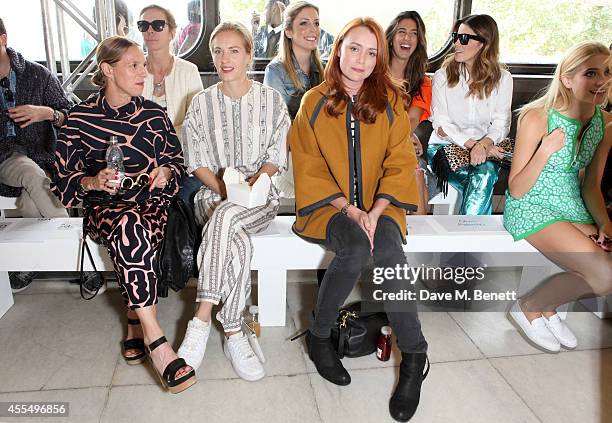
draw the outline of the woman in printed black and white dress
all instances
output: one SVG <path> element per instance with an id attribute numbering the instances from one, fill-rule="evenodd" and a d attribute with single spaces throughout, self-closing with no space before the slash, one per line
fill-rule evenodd
<path id="1" fill-rule="evenodd" d="M 144 54 L 137 44 L 124 37 L 116 36 L 102 41 L 95 52 L 98 68 L 91 81 L 101 89 L 72 109 L 59 135 L 56 153 L 56 167 L 59 175 L 54 182 L 53 190 L 65 207 L 72 207 L 83 201 L 86 233 L 96 242 L 107 246 L 127 309 L 128 327 L 126 339 L 123 343 L 123 356 L 128 364 L 140 364 L 148 355 L 167 388 L 175 394 L 196 383 L 195 373 L 183 360 L 178 358 L 164 336 L 156 315 L 157 293 L 157 255 L 165 231 L 170 200 L 178 191 L 178 182 L 185 173 L 181 148 L 169 118 L 160 106 L 141 97 L 146 74 Z M 122 190 L 117 192 L 119 172 L 107 168 L 105 157 L 111 136 L 117 136 L 124 157 L 125 175 L 121 182 Z"/>
<path id="2" fill-rule="evenodd" d="M 285 169 L 287 152 L 286 137 L 291 122 L 284 101 L 279 92 L 247 78 L 247 70 L 252 60 L 253 42 L 251 34 L 242 24 L 226 22 L 216 27 L 211 36 L 209 47 L 221 81 L 198 94 L 193 100 L 184 123 L 184 145 L 188 172 L 192 172 L 204 185 L 195 196 L 195 218 L 204 226 L 203 239 L 199 253 L 200 271 L 196 301 L 198 305 L 193 319 L 189 322 L 185 338 L 178 352 L 192 367 L 198 368 L 202 362 L 209 333 L 212 305 L 224 302 L 216 316 L 222 325 L 226 336 L 224 351 L 238 375 L 247 380 L 258 380 L 264 376 L 264 369 L 252 350 L 240 327 L 246 298 L 250 295 L 250 262 L 253 253 L 250 235 L 264 230 L 275 217 L 279 206 L 279 191 L 272 183 L 266 205 L 253 208 L 246 208 L 226 201 L 226 189 L 221 174 L 228 167 L 236 168 L 252 185 L 264 172 L 270 176 Z"/>

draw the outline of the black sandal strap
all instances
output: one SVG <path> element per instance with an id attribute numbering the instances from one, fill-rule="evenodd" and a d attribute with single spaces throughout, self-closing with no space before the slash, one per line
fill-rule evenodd
<path id="1" fill-rule="evenodd" d="M 134 319 L 128 318 L 127 321 L 128 325 L 140 325 L 141 323 L 139 319 L 138 318 Z"/>
<path id="2" fill-rule="evenodd" d="M 167 339 L 164 337 L 166 336 L 161 336 L 161 337 L 151 343 L 148 347 L 149 351 L 152 351 L 162 344 L 167 342 Z"/>
<path id="3" fill-rule="evenodd" d="M 163 377 L 168 386 L 172 387 L 177 385 L 192 377 L 194 373 L 195 373 L 193 369 L 185 375 L 177 379 L 175 377 L 176 373 L 182 368 L 188 366 L 183 358 L 177 358 L 168 364 L 164 370 Z"/>
<path id="4" fill-rule="evenodd" d="M 123 346 L 125 350 L 135 349 L 138 350 L 143 350 L 144 352 L 144 340 L 140 338 L 132 338 L 134 339 L 124 340 L 123 342 Z"/>
<path id="5" fill-rule="evenodd" d="M 307 329 L 302 332 L 297 334 L 291 338 L 290 337 L 290 341 L 294 341 L 304 336 L 310 330 L 308 329 Z"/>

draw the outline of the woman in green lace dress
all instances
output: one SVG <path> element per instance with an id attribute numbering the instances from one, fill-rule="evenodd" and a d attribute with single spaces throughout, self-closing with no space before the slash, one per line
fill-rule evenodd
<path id="1" fill-rule="evenodd" d="M 541 98 L 523 107 L 520 112 L 515 151 L 509 181 L 503 224 L 516 240 L 525 239 L 566 272 L 554 275 L 526 296 L 515 303 L 508 317 L 526 339 L 537 347 L 548 352 L 558 352 L 561 347 L 571 349 L 576 347 L 577 340 L 565 323 L 557 315 L 556 308 L 579 298 L 612 294 L 612 257 L 611 253 L 612 224 L 607 214 L 601 190 L 601 180 L 612 141 L 612 116 L 600 108 L 605 101 L 610 80 L 610 50 L 602 44 L 589 42 L 578 44 L 569 50 L 557 68 L 547 93 Z"/>

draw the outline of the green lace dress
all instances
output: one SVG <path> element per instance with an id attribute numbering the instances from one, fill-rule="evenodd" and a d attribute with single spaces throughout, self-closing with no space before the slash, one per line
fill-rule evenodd
<path id="1" fill-rule="evenodd" d="M 584 131 L 579 152 L 576 151 L 577 139 L 581 125 L 579 121 L 567 117 L 552 108 L 548 113 L 548 132 L 560 127 L 564 128 L 566 136 L 566 142 L 563 148 L 551 155 L 534 186 L 520 199 L 513 198 L 506 190 L 506 201 L 504 215 L 504 226 L 516 241 L 527 237 L 553 223 L 560 221 L 589 224 L 594 222 L 582 199 L 579 175 L 579 171 L 590 163 L 598 145 L 603 138 L 604 132 L 604 121 L 601 109 L 596 107 L 595 114 Z"/>

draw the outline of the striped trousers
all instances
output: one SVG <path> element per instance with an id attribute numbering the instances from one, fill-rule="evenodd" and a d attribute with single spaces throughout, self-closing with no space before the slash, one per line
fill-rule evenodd
<path id="1" fill-rule="evenodd" d="M 226 332 L 240 330 L 245 301 L 250 296 L 251 288 L 250 268 L 253 249 L 250 236 L 266 229 L 277 213 L 279 206 L 279 192 L 272 184 L 267 203 L 262 206 L 248 209 L 221 199 L 221 197 L 204 185 L 196 195 L 194 202 L 196 219 L 203 228 L 202 244 L 198 253 L 199 277 L 196 302 L 206 301 L 215 304 L 224 303 L 216 317 Z"/>

